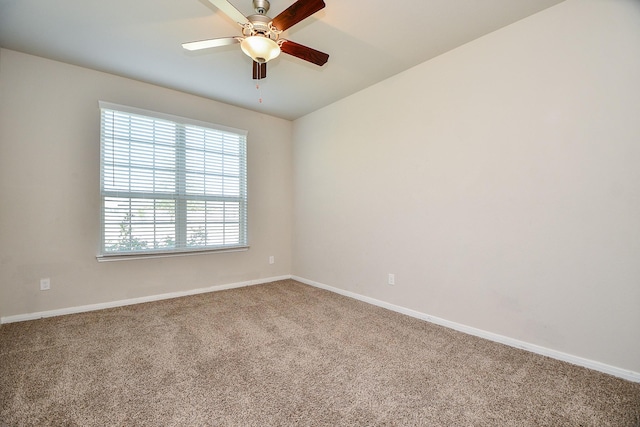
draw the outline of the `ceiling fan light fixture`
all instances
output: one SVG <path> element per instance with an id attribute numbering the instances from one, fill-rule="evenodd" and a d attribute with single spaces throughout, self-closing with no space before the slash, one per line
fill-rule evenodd
<path id="1" fill-rule="evenodd" d="M 241 48 L 245 54 L 252 58 L 255 61 L 259 63 L 265 63 L 272 59 L 276 58 L 280 54 L 281 50 L 277 42 L 267 37 L 260 35 L 256 35 L 252 36 L 246 37 L 241 41 Z"/>

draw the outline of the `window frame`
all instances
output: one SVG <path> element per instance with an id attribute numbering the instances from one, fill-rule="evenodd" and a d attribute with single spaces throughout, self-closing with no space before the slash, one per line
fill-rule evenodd
<path id="1" fill-rule="evenodd" d="M 96 258 L 101 261 L 182 256 L 210 253 L 245 251 L 249 249 L 248 210 L 247 131 L 230 127 L 174 115 L 106 102 L 99 100 L 100 131 L 100 244 Z M 158 120 L 171 122 L 184 131 L 177 131 L 174 141 L 176 149 L 176 175 L 173 179 L 176 187 L 171 198 L 166 198 L 168 193 L 162 193 L 162 197 L 158 197 L 158 192 L 115 191 L 121 198 L 157 200 L 163 198 L 176 202 L 174 217 L 174 248 L 153 248 L 140 250 L 118 251 L 106 251 L 105 199 L 113 196 L 114 191 L 105 190 L 104 175 L 105 161 L 104 154 L 104 110 L 108 110 Z M 188 247 L 185 237 L 189 223 L 186 218 L 187 204 L 191 201 L 208 201 L 219 200 L 226 201 L 235 197 L 192 194 L 185 190 L 187 169 L 184 163 L 187 154 L 185 130 L 189 126 L 227 133 L 231 133 L 240 138 L 239 173 L 239 194 L 236 198 L 239 204 L 238 237 L 238 244 L 207 245 Z M 177 242 L 182 234 L 183 242 Z M 153 224 L 158 223 L 154 219 Z"/>

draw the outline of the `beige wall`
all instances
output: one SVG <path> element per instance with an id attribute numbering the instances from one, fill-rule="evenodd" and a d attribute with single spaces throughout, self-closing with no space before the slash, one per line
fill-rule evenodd
<path id="1" fill-rule="evenodd" d="M 294 275 L 510 338 L 640 373 L 640 77 L 640 2 L 629 0 L 570 0 L 466 45 L 294 122 Z M 387 285 L 387 273 L 395 273 L 396 286 Z"/>
<path id="2" fill-rule="evenodd" d="M 291 274 L 291 122 L 140 82 L 1 49 L 0 63 L 0 313 L 2 317 L 188 290 Z M 100 263 L 95 258 L 99 243 L 99 118 L 98 99 L 211 122 L 248 130 L 249 251 L 244 252 Z M 39 278 L 51 278 L 51 291 L 39 291 Z M 267 258 L 274 254 L 276 263 L 270 266 Z"/>

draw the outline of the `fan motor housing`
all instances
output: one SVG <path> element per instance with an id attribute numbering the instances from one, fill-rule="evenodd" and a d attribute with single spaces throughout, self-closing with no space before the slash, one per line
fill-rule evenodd
<path id="1" fill-rule="evenodd" d="M 251 24 L 250 34 L 245 34 L 245 36 L 258 34 L 263 35 L 274 40 L 278 40 L 278 34 L 272 30 L 275 30 L 269 25 L 273 19 L 265 15 L 257 14 L 246 17 Z"/>

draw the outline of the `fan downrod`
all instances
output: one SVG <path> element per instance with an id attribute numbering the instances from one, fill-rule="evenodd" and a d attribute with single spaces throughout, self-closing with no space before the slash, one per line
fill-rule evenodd
<path id="1" fill-rule="evenodd" d="M 269 1 L 267 0 L 253 0 L 253 5 L 255 10 L 257 14 L 264 15 L 269 11 L 270 5 Z"/>

